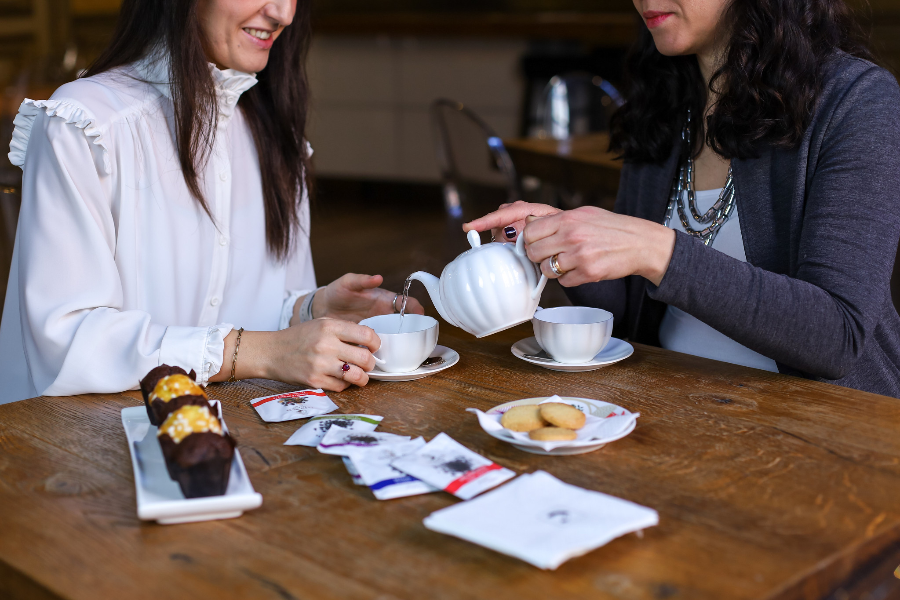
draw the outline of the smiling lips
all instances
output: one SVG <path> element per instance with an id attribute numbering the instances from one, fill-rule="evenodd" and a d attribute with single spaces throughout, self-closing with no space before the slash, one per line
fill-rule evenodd
<path id="1" fill-rule="evenodd" d="M 243 30 L 256 44 L 258 46 L 264 49 L 269 49 L 272 45 L 274 41 L 271 32 L 264 30 L 253 28 L 243 28 Z"/>
<path id="2" fill-rule="evenodd" d="M 661 25 L 667 19 L 674 14 L 670 12 L 652 11 L 646 11 L 641 14 L 646 23 L 648 28 L 652 29 Z"/>

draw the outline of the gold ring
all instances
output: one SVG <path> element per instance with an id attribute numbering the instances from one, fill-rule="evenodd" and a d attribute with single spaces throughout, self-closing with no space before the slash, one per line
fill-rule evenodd
<path id="1" fill-rule="evenodd" d="M 561 277 L 569 271 L 563 271 L 560 267 L 558 261 L 558 254 L 551 256 L 549 261 L 549 265 L 551 270 L 557 277 Z"/>

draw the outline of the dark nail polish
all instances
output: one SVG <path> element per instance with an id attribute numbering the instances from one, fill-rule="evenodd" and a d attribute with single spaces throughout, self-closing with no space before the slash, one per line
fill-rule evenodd
<path id="1" fill-rule="evenodd" d="M 505 236 L 509 239 L 511 239 L 515 237 L 517 232 L 515 228 L 511 226 L 507 226 L 504 230 L 504 232 Z"/>

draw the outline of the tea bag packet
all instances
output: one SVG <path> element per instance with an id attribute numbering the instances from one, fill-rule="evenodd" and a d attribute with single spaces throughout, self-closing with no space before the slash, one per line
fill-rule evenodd
<path id="1" fill-rule="evenodd" d="M 472 501 L 454 505 L 431 514 L 423 522 L 428 529 L 454 536 L 520 559 L 543 569 L 554 569 L 571 558 L 583 555 L 623 535 L 659 524 L 656 510 L 602 493 L 583 489 L 563 482 L 543 471 L 521 477 Z"/>
<path id="2" fill-rule="evenodd" d="M 445 434 L 441 433 L 415 453 L 398 458 L 391 463 L 393 467 L 444 491 L 451 493 L 464 500 L 468 500 L 482 492 L 514 477 L 515 473 L 468 449 Z"/>
<path id="3" fill-rule="evenodd" d="M 317 447 L 329 430 L 333 427 L 346 431 L 351 431 L 359 433 L 370 432 L 376 428 L 383 418 L 382 416 L 360 414 L 334 415 L 313 417 L 301 427 L 286 441 L 284 445 L 297 445 Z"/>
<path id="4" fill-rule="evenodd" d="M 311 417 L 331 413 L 339 408 L 335 405 L 322 389 L 307 389 L 252 399 L 251 404 L 263 420 L 269 422 L 280 422 Z"/>
<path id="5" fill-rule="evenodd" d="M 349 457 L 343 455 L 342 460 L 348 472 L 351 476 L 354 484 L 359 485 L 365 485 L 364 481 L 356 469 Z"/>
<path id="6" fill-rule="evenodd" d="M 342 456 L 347 456 L 350 450 L 358 448 L 365 448 L 407 442 L 412 438 L 408 436 L 404 436 L 382 432 L 367 432 L 349 431 L 338 428 L 330 428 L 318 445 L 318 449 L 321 453 Z"/>
<path id="7" fill-rule="evenodd" d="M 420 437 L 411 441 L 351 450 L 348 457 L 366 485 L 367 484 L 377 499 L 385 500 L 441 491 L 428 484 L 392 467 L 391 462 L 403 456 L 413 453 L 426 445 L 424 439 Z"/>

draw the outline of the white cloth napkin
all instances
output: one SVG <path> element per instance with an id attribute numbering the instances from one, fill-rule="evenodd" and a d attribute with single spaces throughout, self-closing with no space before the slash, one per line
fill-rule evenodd
<path id="1" fill-rule="evenodd" d="M 479 423 L 486 432 L 495 433 L 516 443 L 539 448 L 548 451 L 561 447 L 569 446 L 576 442 L 594 441 L 599 442 L 616 439 L 633 424 L 641 413 L 632 413 L 622 409 L 615 411 L 605 418 L 597 417 L 586 413 L 586 421 L 584 426 L 576 432 L 576 440 L 564 441 L 542 441 L 532 440 L 526 432 L 517 432 L 504 428 L 500 423 L 503 414 L 487 414 L 473 407 L 466 410 L 473 413 L 478 417 Z M 555 402 L 565 403 L 578 407 L 577 403 L 567 402 L 557 396 L 540 403 Z"/>
<path id="2" fill-rule="evenodd" d="M 454 536 L 520 559 L 543 569 L 555 569 L 568 559 L 585 554 L 620 536 L 658 524 L 658 515 L 656 511 L 625 500 L 565 483 L 542 470 L 529 475 L 522 475 L 511 482 L 474 500 L 457 504 L 431 514 L 423 522 L 428 529 Z"/>

